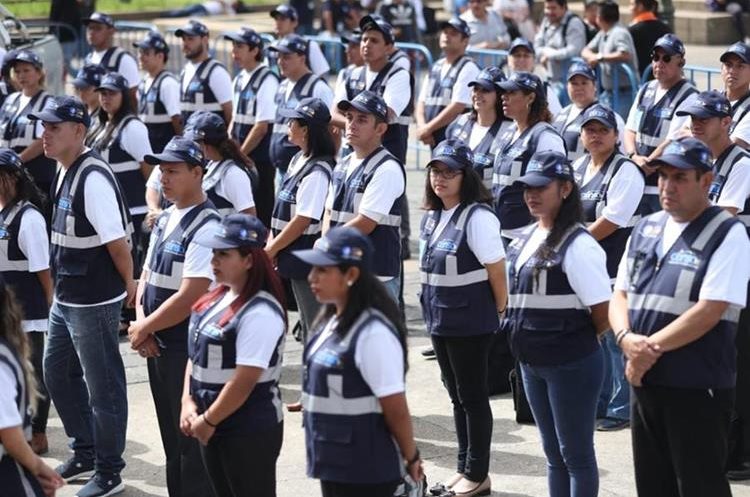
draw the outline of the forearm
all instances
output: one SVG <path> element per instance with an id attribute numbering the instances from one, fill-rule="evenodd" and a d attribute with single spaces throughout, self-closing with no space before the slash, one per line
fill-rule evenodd
<path id="1" fill-rule="evenodd" d="M 230 123 L 232 119 L 232 105 L 231 101 L 221 104 L 221 107 L 224 118 L 226 124 Z"/>
<path id="2" fill-rule="evenodd" d="M 51 306 L 53 298 L 53 284 L 50 270 L 49 269 L 36 272 L 37 277 L 41 285 L 47 301 L 48 306 Z"/>
<path id="3" fill-rule="evenodd" d="M 466 105 L 460 102 L 452 102 L 436 116 L 430 121 L 426 125 L 429 131 L 433 133 L 447 126 L 454 121 L 456 117 L 465 111 Z"/>
<path id="4" fill-rule="evenodd" d="M 604 54 L 602 56 L 601 61 L 611 63 L 622 62 L 626 62 L 630 61 L 632 57 L 629 53 L 625 52 L 614 52 L 616 53 Z"/>
<path id="5" fill-rule="evenodd" d="M 485 265 L 486 269 L 487 269 L 489 282 L 492 290 L 497 310 L 500 312 L 505 310 L 507 306 L 507 286 L 505 270 L 505 260 L 503 259 L 495 263 Z"/>
<path id="6" fill-rule="evenodd" d="M 192 360 L 188 358 L 186 365 L 184 378 L 183 380 L 183 384 L 182 403 L 189 401 L 193 401 L 190 392 L 190 380 L 192 373 Z"/>
<path id="7" fill-rule="evenodd" d="M 161 210 L 161 202 L 160 193 L 156 190 L 150 187 L 147 187 L 145 197 L 147 206 L 150 211 L 157 212 Z"/>
<path id="8" fill-rule="evenodd" d="M 661 142 L 657 148 L 648 156 L 648 161 L 652 161 L 655 160 L 661 156 L 664 150 L 671 142 L 671 140 L 667 139 L 665 139 L 665 140 Z"/>
<path id="9" fill-rule="evenodd" d="M 608 317 L 608 312 L 609 302 L 606 301 L 601 303 L 591 306 L 591 315 L 594 326 L 598 336 L 610 329 L 610 325 Z"/>
<path id="10" fill-rule="evenodd" d="M 291 244 L 301 236 L 302 236 L 312 221 L 311 218 L 299 215 L 295 215 L 279 234 L 275 236 L 266 249 L 276 254 Z"/>
<path id="11" fill-rule="evenodd" d="M 425 115 L 425 107 L 423 101 L 418 101 L 416 105 L 415 112 L 414 114 L 417 125 L 420 127 L 424 126 L 426 122 Z"/>
<path id="12" fill-rule="evenodd" d="M 626 329 L 630 327 L 627 304 L 627 297 L 624 291 L 618 290 L 614 290 L 612 297 L 610 300 L 608 314 L 610 326 L 616 333 L 621 330 Z"/>
<path id="13" fill-rule="evenodd" d="M 369 235 L 377 226 L 377 222 L 366 216 L 359 213 L 355 218 L 346 223 L 346 226 L 352 227 L 358 229 L 361 233 L 365 235 Z"/>
<path id="14" fill-rule="evenodd" d="M 32 473 L 36 475 L 39 471 L 40 458 L 34 453 L 25 438 L 23 430 L 20 426 L 5 428 L 0 431 L 0 440 L 5 451 L 18 463 Z"/>
<path id="15" fill-rule="evenodd" d="M 609 236 L 616 231 L 619 227 L 618 225 L 610 221 L 603 216 L 599 216 L 588 228 L 588 230 L 594 238 L 598 241 L 600 241 Z"/>
<path id="16" fill-rule="evenodd" d="M 41 138 L 35 140 L 18 155 L 24 163 L 28 162 L 40 156 L 43 152 L 43 147 Z"/>
<path id="17" fill-rule="evenodd" d="M 220 423 L 237 411 L 245 402 L 253 390 L 262 372 L 261 368 L 245 366 L 239 365 L 236 369 L 235 373 L 232 379 L 224 385 L 217 398 L 204 413 L 211 425 L 216 425 Z"/>
<path id="18" fill-rule="evenodd" d="M 122 279 L 126 284 L 133 280 L 133 262 L 129 246 L 125 238 L 119 238 L 121 239 L 114 240 L 106 244 L 109 253 L 118 272 Z"/>
<path id="19" fill-rule="evenodd" d="M 171 116 L 171 123 L 175 133 L 175 135 L 182 135 L 183 131 L 183 126 L 182 119 L 180 115 L 173 115 L 175 116 Z"/>
<path id="20" fill-rule="evenodd" d="M 400 393 L 381 398 L 379 399 L 387 427 L 398 445 L 402 455 L 407 460 L 412 458 L 415 454 L 417 449 L 413 434 L 413 428 L 409 412 L 405 394 Z"/>
<path id="21" fill-rule="evenodd" d="M 144 268 L 140 276 L 136 289 L 135 306 L 136 320 L 141 320 L 145 319 L 145 315 L 143 307 L 143 294 L 146 282 L 148 278 L 148 271 Z"/>
<path id="22" fill-rule="evenodd" d="M 664 351 L 669 351 L 677 349 L 689 344 L 699 339 L 714 328 L 729 305 L 727 302 L 700 300 L 698 302 L 672 322 L 648 338 L 648 342 L 659 346 Z"/>
<path id="23" fill-rule="evenodd" d="M 192 306 L 199 297 L 206 293 L 210 284 L 210 280 L 203 278 L 185 278 L 179 290 L 163 302 L 162 304 L 143 320 L 142 325 L 146 332 L 152 334 L 171 327 L 180 323 L 190 316 Z"/>
<path id="24" fill-rule="evenodd" d="M 266 121 L 255 123 L 242 144 L 241 151 L 248 156 L 261 142 L 269 130 L 269 123 Z"/>
<path id="25" fill-rule="evenodd" d="M 345 129 L 346 120 L 344 115 L 336 108 L 331 114 L 331 119 L 330 124 L 341 129 Z"/>
<path id="26" fill-rule="evenodd" d="M 631 154 L 636 152 L 636 146 L 635 142 L 636 134 L 634 131 L 626 129 L 624 135 L 624 145 L 626 153 Z"/>

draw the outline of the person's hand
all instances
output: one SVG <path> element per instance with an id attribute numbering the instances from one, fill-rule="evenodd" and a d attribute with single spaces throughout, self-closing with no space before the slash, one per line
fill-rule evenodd
<path id="1" fill-rule="evenodd" d="M 197 406 L 191 397 L 183 398 L 182 403 L 179 425 L 181 432 L 186 436 L 193 437 L 192 426 L 193 421 L 198 417 L 197 410 Z"/>
<path id="2" fill-rule="evenodd" d="M 547 55 L 546 54 L 542 54 L 544 55 L 541 55 L 539 60 L 540 64 L 545 65 L 548 63 L 549 59 Z"/>
<path id="3" fill-rule="evenodd" d="M 641 376 L 647 372 L 656 362 L 662 356 L 662 351 L 658 345 L 650 343 L 646 336 L 631 333 L 627 333 L 621 340 L 620 346 L 628 360 L 628 363 L 633 370 Z"/>
<path id="4" fill-rule="evenodd" d="M 582 54 L 581 56 L 586 62 L 589 66 L 593 68 L 594 66 L 595 68 L 598 63 L 597 54 L 591 54 L 585 53 L 587 54 Z"/>
<path id="5" fill-rule="evenodd" d="M 215 431 L 215 428 L 210 426 L 205 420 L 205 415 L 201 415 L 196 417 L 192 420 L 191 425 L 192 437 L 197 438 L 202 445 L 207 445 L 210 439 L 213 435 Z"/>
<path id="6" fill-rule="evenodd" d="M 138 350 L 151 335 L 144 325 L 143 319 L 138 321 L 131 321 L 130 325 L 128 329 L 128 334 L 132 350 Z"/>
<path id="7" fill-rule="evenodd" d="M 417 136 L 418 140 L 427 145 L 430 146 L 434 145 L 434 138 L 431 131 L 426 125 L 424 126 L 418 127 L 417 132 Z"/>
<path id="8" fill-rule="evenodd" d="M 139 355 L 142 357 L 147 358 L 160 357 L 160 349 L 158 343 L 153 335 L 150 335 L 141 345 L 138 349 Z"/>
<path id="9" fill-rule="evenodd" d="M 649 158 L 645 156 L 635 154 L 631 158 L 632 161 L 638 165 L 646 176 L 649 176 L 655 172 L 657 168 L 656 167 L 648 166 Z"/>
<path id="10" fill-rule="evenodd" d="M 407 471 L 415 483 L 421 482 L 424 477 L 423 460 L 422 462 L 421 457 L 419 460 L 407 468 Z"/>
<path id="11" fill-rule="evenodd" d="M 126 296 L 125 307 L 130 308 L 135 308 L 135 302 L 137 290 L 137 283 L 134 279 L 130 279 L 130 280 L 126 282 Z"/>
<path id="12" fill-rule="evenodd" d="M 50 467 L 40 458 L 38 458 L 37 466 L 33 472 L 40 484 L 45 495 L 49 497 L 54 497 L 56 490 L 65 485 L 65 482 L 61 476 Z"/>
<path id="13" fill-rule="evenodd" d="M 267 244 L 264 250 L 271 261 L 275 260 L 278 254 L 278 250 L 276 248 L 274 244 Z"/>
<path id="14" fill-rule="evenodd" d="M 159 210 L 149 210 L 145 217 L 144 221 L 149 228 L 149 229 L 153 229 L 155 223 L 157 218 L 161 215 L 162 211 L 163 210 L 157 209 Z"/>

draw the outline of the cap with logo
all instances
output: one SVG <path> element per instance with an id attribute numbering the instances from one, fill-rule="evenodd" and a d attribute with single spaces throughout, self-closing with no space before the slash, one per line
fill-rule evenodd
<path id="1" fill-rule="evenodd" d="M 228 132 L 226 124 L 223 118 L 212 112 L 204 111 L 199 111 L 192 114 L 188 119 L 185 125 L 184 137 L 196 141 L 202 140 L 217 145 L 228 138 Z"/>
<path id="2" fill-rule="evenodd" d="M 181 38 L 184 36 L 199 36 L 201 37 L 209 35 L 209 30 L 206 25 L 196 20 L 190 19 L 186 25 L 180 28 L 175 31 L 175 36 Z"/>
<path id="3" fill-rule="evenodd" d="M 654 160 L 648 163 L 649 167 L 666 165 L 685 170 L 696 169 L 706 171 L 710 171 L 713 169 L 712 156 L 711 152 L 705 144 L 696 138 L 690 137 L 684 137 L 673 141 L 665 148 L 661 156 Z"/>
<path id="4" fill-rule="evenodd" d="M 284 37 L 268 48 L 270 50 L 288 54 L 293 53 L 301 55 L 307 55 L 308 43 L 302 36 L 296 34 L 292 34 Z"/>
<path id="5" fill-rule="evenodd" d="M 283 107 L 279 109 L 279 114 L 285 118 L 300 119 L 306 122 L 310 125 L 326 125 L 330 122 L 331 118 L 330 112 L 327 105 L 321 99 L 312 97 L 313 98 L 305 98 L 299 101 L 297 105 L 293 108 Z"/>
<path id="6" fill-rule="evenodd" d="M 143 49 L 152 49 L 158 52 L 165 53 L 169 53 L 169 46 L 162 35 L 156 31 L 149 31 L 145 37 L 140 41 L 133 43 L 133 47 Z"/>
<path id="7" fill-rule="evenodd" d="M 337 105 L 338 110 L 346 111 L 352 108 L 358 111 L 374 115 L 377 118 L 387 122 L 388 118 L 387 107 L 385 102 L 382 97 L 368 90 L 360 92 L 352 101 L 344 100 L 340 101 Z"/>
<path id="8" fill-rule="evenodd" d="M 83 102 L 75 97 L 64 96 L 50 98 L 41 112 L 28 114 L 29 120 L 39 120 L 45 122 L 52 123 L 71 122 L 83 124 L 87 129 L 90 125 L 90 117 Z"/>
<path id="9" fill-rule="evenodd" d="M 534 47 L 532 42 L 522 37 L 518 37 L 513 40 L 508 50 L 508 53 L 511 54 L 518 48 L 524 48 L 529 51 L 533 54 L 535 53 Z"/>
<path id="10" fill-rule="evenodd" d="M 23 161 L 20 157 L 16 152 L 9 148 L 0 148 L 0 170 L 5 169 L 11 169 L 15 171 L 23 171 Z"/>
<path id="11" fill-rule="evenodd" d="M 15 52 L 14 55 L 6 62 L 11 65 L 11 67 L 20 62 L 30 64 L 39 69 L 43 68 L 43 62 L 39 55 L 31 50 L 26 49 L 22 49 Z"/>
<path id="12" fill-rule="evenodd" d="M 506 80 L 505 75 L 502 70 L 495 66 L 488 66 L 480 71 L 474 80 L 467 85 L 471 87 L 477 86 L 488 91 L 494 91 L 499 89 L 498 84 Z"/>
<path id="13" fill-rule="evenodd" d="M 517 180 L 514 184 L 520 184 L 524 186 L 534 188 L 543 187 L 558 179 L 561 180 L 574 181 L 573 171 L 568 162 L 566 155 L 556 152 L 547 151 L 535 153 L 532 157 L 529 162 L 526 169 L 526 173 Z"/>
<path id="14" fill-rule="evenodd" d="M 583 114 L 581 126 L 584 126 L 590 122 L 594 121 L 598 122 L 611 129 L 617 130 L 617 122 L 615 114 L 613 110 L 606 106 L 601 104 L 594 104 L 586 109 Z"/>
<path id="15" fill-rule="evenodd" d="M 362 35 L 361 31 L 357 30 L 350 33 L 342 35 L 340 38 L 343 45 L 351 45 L 349 44 L 357 45 L 361 43 Z"/>
<path id="16" fill-rule="evenodd" d="M 366 15 L 360 20 L 359 24 L 360 30 L 364 36 L 365 31 L 375 30 L 382 33 L 386 43 L 391 44 L 394 42 L 395 37 L 393 28 L 391 24 L 381 17 L 377 15 Z"/>
<path id="17" fill-rule="evenodd" d="M 99 87 L 100 84 L 103 77 L 107 72 L 105 68 L 98 64 L 85 64 L 78 72 L 75 78 L 72 82 L 73 86 L 79 89 L 90 87 Z"/>
<path id="18" fill-rule="evenodd" d="M 469 38 L 471 35 L 471 30 L 467 22 L 459 17 L 453 17 L 447 21 L 443 21 L 439 26 L 441 30 L 451 28 L 457 31 L 465 38 Z"/>
<path id="19" fill-rule="evenodd" d="M 87 18 L 82 20 L 83 25 L 87 25 L 91 23 L 96 23 L 103 24 L 109 27 L 116 27 L 113 18 L 109 15 L 104 13 L 98 12 L 94 12 Z"/>
<path id="20" fill-rule="evenodd" d="M 163 163 L 179 163 L 184 162 L 193 166 L 205 167 L 205 160 L 203 152 L 200 146 L 193 140 L 180 136 L 175 136 L 167 144 L 162 153 L 153 155 L 149 154 L 144 156 L 144 161 L 149 164 L 156 165 Z"/>
<path id="21" fill-rule="evenodd" d="M 745 63 L 750 63 L 750 46 L 741 42 L 737 42 L 732 45 L 721 55 L 720 60 L 721 62 L 725 62 L 729 55 L 734 55 L 738 57 Z"/>
<path id="22" fill-rule="evenodd" d="M 251 47 L 263 47 L 263 40 L 257 32 L 251 28 L 246 27 L 242 27 L 238 32 L 227 32 L 221 37 L 235 42 L 249 45 Z"/>
<path id="23" fill-rule="evenodd" d="M 658 48 L 664 50 L 669 55 L 678 55 L 685 56 L 685 48 L 683 42 L 675 35 L 671 33 L 668 33 L 659 38 L 654 45 L 654 51 Z"/>
<path id="24" fill-rule="evenodd" d="M 463 141 L 456 139 L 448 139 L 439 143 L 433 151 L 431 160 L 427 163 L 426 168 L 438 163 L 442 163 L 450 169 L 459 170 L 467 169 L 473 167 L 474 160 L 472 151 Z"/>
<path id="25" fill-rule="evenodd" d="M 216 227 L 212 236 L 203 238 L 197 237 L 195 241 L 198 244 L 209 248 L 218 250 L 245 247 L 251 247 L 260 248 L 264 246 L 267 239 L 268 231 L 261 221 L 257 217 L 247 214 L 238 213 L 226 215 Z"/>
<path id="26" fill-rule="evenodd" d="M 696 117 L 700 119 L 705 119 L 713 117 L 727 117 L 731 116 L 731 105 L 726 96 L 717 91 L 705 91 L 689 97 L 684 108 L 675 113 L 679 116 L 687 116 Z"/>
<path id="27" fill-rule="evenodd" d="M 102 77 L 101 82 L 96 90 L 96 91 L 107 90 L 113 91 L 124 92 L 129 90 L 129 85 L 127 79 L 119 73 L 111 72 Z"/>
<path id="28" fill-rule="evenodd" d="M 546 91 L 544 85 L 539 77 L 533 73 L 525 72 L 515 72 L 505 81 L 498 83 L 498 87 L 502 90 L 507 91 L 519 91 L 517 90 L 532 92 L 536 93 L 538 97 L 544 98 L 546 101 Z"/>
<path id="29" fill-rule="evenodd" d="M 296 8 L 290 5 L 285 4 L 281 4 L 275 8 L 270 12 L 270 16 L 274 18 L 278 16 L 284 17 L 293 20 L 298 20 L 299 16 Z"/>
<path id="30" fill-rule="evenodd" d="M 571 78 L 577 75 L 583 76 L 592 81 L 596 81 L 596 75 L 594 71 L 587 63 L 582 60 L 574 60 L 569 66 L 567 79 L 569 82 Z"/>
<path id="31" fill-rule="evenodd" d="M 340 226 L 331 229 L 322 237 L 316 241 L 312 249 L 293 251 L 292 254 L 304 262 L 313 266 L 333 266 L 345 264 L 355 266 L 369 270 L 371 266 L 374 249 L 371 240 L 354 227 Z"/>

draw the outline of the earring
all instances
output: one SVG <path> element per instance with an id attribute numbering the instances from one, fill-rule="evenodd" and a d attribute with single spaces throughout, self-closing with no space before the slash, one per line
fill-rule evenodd
<path id="1" fill-rule="evenodd" d="M 353 285 L 353 281 L 347 281 L 347 283 L 346 283 L 348 287 L 352 287 Z"/>

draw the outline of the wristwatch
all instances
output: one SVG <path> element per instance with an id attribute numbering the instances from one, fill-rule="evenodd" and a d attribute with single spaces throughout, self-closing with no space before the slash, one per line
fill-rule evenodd
<path id="1" fill-rule="evenodd" d="M 598 53 L 596 58 L 598 62 L 602 62 L 604 57 L 604 55 L 600 53 Z"/>

